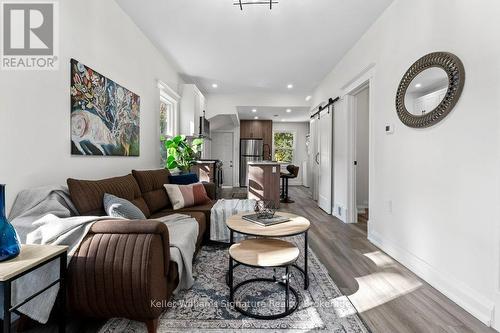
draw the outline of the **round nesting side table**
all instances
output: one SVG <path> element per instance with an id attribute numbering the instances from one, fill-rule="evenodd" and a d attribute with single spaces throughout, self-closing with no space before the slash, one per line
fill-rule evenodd
<path id="1" fill-rule="evenodd" d="M 256 282 L 269 282 L 274 284 L 278 284 L 285 287 L 285 310 L 281 313 L 269 315 L 262 315 L 256 314 L 242 308 L 236 303 L 234 303 L 234 309 L 247 316 L 258 319 L 278 319 L 289 315 L 297 309 L 299 302 L 299 297 L 297 291 L 290 286 L 290 279 L 289 268 L 297 259 L 299 255 L 299 249 L 292 243 L 277 239 L 265 238 L 259 238 L 257 239 L 248 239 L 232 245 L 229 249 L 230 264 L 229 273 L 230 301 L 234 302 L 234 293 L 241 287 L 248 284 Z M 255 278 L 244 281 L 233 287 L 234 266 L 233 262 L 250 267 L 261 268 L 271 268 L 284 267 L 286 271 L 284 278 L 284 282 L 276 280 L 276 276 L 272 279 L 268 278 Z M 294 305 L 290 308 L 290 291 L 294 296 Z"/>
<path id="2" fill-rule="evenodd" d="M 230 244 L 234 244 L 234 232 L 250 236 L 266 238 L 276 238 L 287 237 L 304 234 L 304 266 L 303 268 L 294 263 L 292 266 L 299 270 L 304 275 L 304 289 L 308 289 L 309 284 L 308 267 L 308 231 L 310 227 L 310 221 L 304 217 L 289 213 L 281 212 L 277 211 L 276 214 L 290 219 L 290 221 L 270 226 L 263 226 L 244 220 L 242 216 L 250 213 L 241 213 L 231 216 L 226 220 L 226 224 L 230 231 Z M 233 268 L 237 266 L 236 264 Z"/>

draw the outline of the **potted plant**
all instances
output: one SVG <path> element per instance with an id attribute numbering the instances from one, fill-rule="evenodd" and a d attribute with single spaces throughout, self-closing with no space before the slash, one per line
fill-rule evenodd
<path id="1" fill-rule="evenodd" d="M 170 170 L 178 170 L 182 173 L 189 173 L 192 166 L 196 164 L 196 160 L 199 158 L 204 140 L 201 138 L 197 138 L 189 142 L 184 135 L 179 135 L 167 140 L 163 136 L 162 139 L 166 152 L 166 156 L 165 167 Z"/>

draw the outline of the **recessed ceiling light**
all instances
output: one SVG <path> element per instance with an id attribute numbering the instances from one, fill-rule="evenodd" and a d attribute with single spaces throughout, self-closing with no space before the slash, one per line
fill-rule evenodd
<path id="1" fill-rule="evenodd" d="M 311 100 L 313 98 L 311 97 L 313 96 L 309 95 L 304 99 L 307 101 Z"/>
<path id="2" fill-rule="evenodd" d="M 214 83 L 212 84 L 212 88 L 218 88 L 218 84 Z"/>
<path id="3" fill-rule="evenodd" d="M 254 117 L 255 121 L 256 120 L 260 118 L 257 116 Z"/>
<path id="4" fill-rule="evenodd" d="M 417 88 L 419 88 L 423 85 L 421 83 L 417 83 L 415 86 Z"/>
<path id="5" fill-rule="evenodd" d="M 287 120 L 285 119 L 281 119 L 282 122 L 285 122 Z"/>
<path id="6" fill-rule="evenodd" d="M 287 87 L 288 89 L 292 89 L 294 87 L 293 84 L 288 84 Z"/>
<path id="7" fill-rule="evenodd" d="M 291 113 L 293 111 L 291 109 L 287 109 L 286 111 L 287 113 Z"/>
<path id="8" fill-rule="evenodd" d="M 257 109 L 252 109 L 252 112 L 255 113 L 257 112 Z"/>

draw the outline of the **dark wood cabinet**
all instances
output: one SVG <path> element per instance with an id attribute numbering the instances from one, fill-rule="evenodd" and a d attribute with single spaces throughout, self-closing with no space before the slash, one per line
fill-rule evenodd
<path id="1" fill-rule="evenodd" d="M 263 139 L 264 149 L 264 159 L 268 160 L 272 159 L 271 157 L 272 141 L 272 120 L 242 120 L 240 123 L 240 139 Z"/>

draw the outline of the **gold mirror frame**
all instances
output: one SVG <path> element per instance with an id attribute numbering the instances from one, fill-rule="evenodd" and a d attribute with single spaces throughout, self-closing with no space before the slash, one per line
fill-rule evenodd
<path id="1" fill-rule="evenodd" d="M 463 64 L 459 58 L 452 53 L 444 52 L 436 52 L 425 55 L 415 62 L 408 70 L 403 77 L 399 85 L 396 96 L 396 108 L 398 116 L 405 125 L 414 128 L 426 128 L 434 125 L 446 117 L 454 107 L 458 101 L 462 93 L 465 81 L 465 72 Z M 448 77 L 448 88 L 445 96 L 438 106 L 430 112 L 421 116 L 414 115 L 409 112 L 405 105 L 405 98 L 406 92 L 411 83 L 416 76 L 425 70 L 434 67 L 440 68 L 445 71 Z"/>

